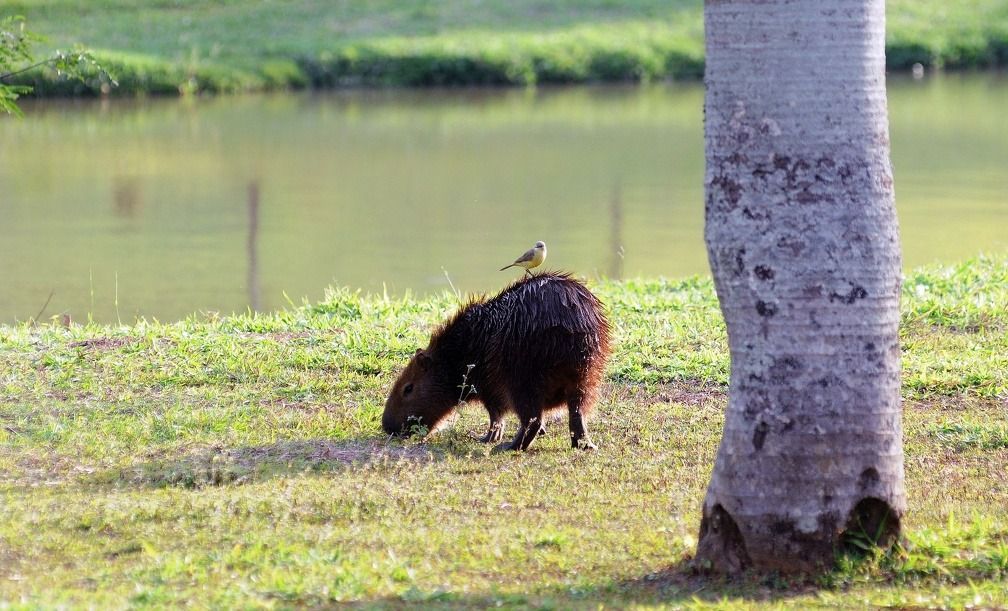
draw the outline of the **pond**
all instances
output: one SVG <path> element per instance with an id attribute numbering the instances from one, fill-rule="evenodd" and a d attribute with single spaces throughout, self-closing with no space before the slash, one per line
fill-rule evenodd
<path id="1" fill-rule="evenodd" d="M 329 284 L 393 296 L 446 291 L 493 291 L 520 273 L 496 271 L 541 238 L 550 246 L 547 266 L 589 277 L 683 276 L 709 273 L 702 239 L 703 191 L 702 86 L 664 84 L 642 87 L 543 88 L 536 90 L 360 91 L 168 100 L 27 101 L 25 120 L 0 118 L 0 323 L 67 313 L 77 320 L 132 322 L 138 315 L 172 321 L 194 312 L 270 310 L 322 297 Z M 905 265 L 954 261 L 983 252 L 1008 250 L 1008 78 L 994 74 L 938 75 L 923 79 L 891 78 L 889 92 L 893 156 Z"/>

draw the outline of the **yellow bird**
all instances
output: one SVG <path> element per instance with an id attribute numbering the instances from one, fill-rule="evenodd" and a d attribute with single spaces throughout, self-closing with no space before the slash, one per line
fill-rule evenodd
<path id="1" fill-rule="evenodd" d="M 537 267 L 545 260 L 547 253 L 546 244 L 542 241 L 537 241 L 534 246 L 519 257 L 511 264 L 500 269 L 503 271 L 511 267 L 520 267 L 524 268 L 526 274 L 531 275 L 530 269 Z"/>

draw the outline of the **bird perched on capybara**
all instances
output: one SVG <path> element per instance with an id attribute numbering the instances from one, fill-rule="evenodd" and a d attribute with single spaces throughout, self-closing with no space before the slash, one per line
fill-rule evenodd
<path id="1" fill-rule="evenodd" d="M 489 414 L 489 429 L 480 441 L 495 442 L 502 440 L 504 415 L 513 411 L 521 422 L 509 449 L 524 450 L 543 430 L 545 412 L 567 404 L 572 447 L 594 449 L 585 427 L 585 419 L 593 408 L 609 351 L 609 328 L 601 303 L 584 285 L 567 274 L 549 272 L 518 280 L 490 299 L 474 298 L 434 332 L 427 347 L 417 350 L 393 386 L 386 402 L 381 425 L 388 434 L 407 434 L 414 424 L 433 429 L 465 399 L 481 400 Z"/>

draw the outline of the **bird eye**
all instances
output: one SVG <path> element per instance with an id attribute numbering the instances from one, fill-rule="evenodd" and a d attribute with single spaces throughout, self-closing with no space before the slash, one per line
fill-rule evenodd
<path id="1" fill-rule="evenodd" d="M 403 391 L 403 395 L 409 395 L 413 390 L 413 383 L 409 383 L 404 387 Z"/>

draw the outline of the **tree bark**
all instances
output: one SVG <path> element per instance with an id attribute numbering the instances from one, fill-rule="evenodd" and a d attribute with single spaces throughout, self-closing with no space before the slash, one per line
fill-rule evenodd
<path id="1" fill-rule="evenodd" d="M 727 325 L 731 356 L 729 403 L 721 444 L 704 504 L 697 554 L 699 565 L 730 573 L 750 566 L 761 570 L 808 571 L 829 567 L 844 536 L 891 543 L 906 507 L 903 470 L 898 329 L 901 265 L 889 152 L 884 65 L 884 0 L 707 0 L 705 4 L 706 48 L 705 140 L 706 144 L 706 242 L 717 293 Z"/>

